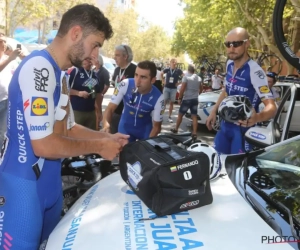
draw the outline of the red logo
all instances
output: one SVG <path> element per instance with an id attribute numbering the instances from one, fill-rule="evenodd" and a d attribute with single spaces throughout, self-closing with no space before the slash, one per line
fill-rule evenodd
<path id="1" fill-rule="evenodd" d="M 26 108 L 30 105 L 29 100 L 30 99 L 26 100 L 23 104 L 24 108 L 24 112 Z"/>

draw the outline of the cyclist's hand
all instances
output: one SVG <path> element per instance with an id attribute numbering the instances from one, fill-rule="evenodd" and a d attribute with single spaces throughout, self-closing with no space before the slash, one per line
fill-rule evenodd
<path id="1" fill-rule="evenodd" d="M 257 114 L 254 108 L 253 107 L 251 117 L 249 119 L 245 120 L 240 120 L 238 121 L 239 125 L 243 126 L 244 127 L 251 127 L 257 123 L 258 122 L 257 117 L 258 119 Z"/>
<path id="2" fill-rule="evenodd" d="M 109 160 L 113 160 L 114 158 L 118 156 L 122 148 L 122 145 L 118 142 L 117 141 L 112 139 L 113 138 L 104 138 L 100 140 L 102 141 L 101 142 L 102 146 L 98 153 L 105 159 Z"/>
<path id="3" fill-rule="evenodd" d="M 206 121 L 206 125 L 209 130 L 212 130 L 212 125 L 215 124 L 216 120 L 216 114 L 213 110 L 213 112 L 211 112 Z"/>
<path id="4" fill-rule="evenodd" d="M 78 94 L 78 96 L 83 98 L 86 99 L 89 97 L 89 93 L 86 91 L 79 91 Z"/>
<path id="5" fill-rule="evenodd" d="M 112 134 L 111 137 L 122 145 L 122 147 L 126 145 L 128 142 L 128 140 L 130 136 L 128 135 L 123 134 L 119 133 L 115 133 L 117 134 Z"/>

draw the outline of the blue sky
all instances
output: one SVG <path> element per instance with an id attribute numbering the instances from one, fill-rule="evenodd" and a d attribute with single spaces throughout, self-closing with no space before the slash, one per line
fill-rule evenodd
<path id="1" fill-rule="evenodd" d="M 161 26 L 171 35 L 173 34 L 174 30 L 174 22 L 178 17 L 182 17 L 183 15 L 182 7 L 178 6 L 179 0 L 137 0 L 137 9 L 136 9 L 140 16 L 153 23 Z"/>

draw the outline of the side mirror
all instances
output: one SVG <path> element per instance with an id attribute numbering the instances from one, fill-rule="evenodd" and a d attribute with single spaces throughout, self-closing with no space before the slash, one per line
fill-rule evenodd
<path id="1" fill-rule="evenodd" d="M 268 125 L 267 127 L 261 127 L 257 126 L 255 127 L 251 127 L 245 134 L 245 140 L 250 144 L 258 148 L 264 148 L 271 145 L 275 143 L 274 139 L 275 135 L 273 133 L 275 132 L 273 128 L 274 127 L 274 123 L 271 121 Z"/>

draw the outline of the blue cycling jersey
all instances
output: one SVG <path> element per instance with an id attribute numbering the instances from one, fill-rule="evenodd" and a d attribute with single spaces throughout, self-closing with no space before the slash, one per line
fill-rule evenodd
<path id="1" fill-rule="evenodd" d="M 243 66 L 239 68 L 234 72 L 234 63 L 231 59 L 227 63 L 227 71 L 225 83 L 225 89 L 227 95 L 244 95 L 248 97 L 252 104 L 253 107 L 257 112 L 260 102 L 266 99 L 273 99 L 273 95 L 268 86 L 267 78 L 265 73 L 262 69 L 256 62 L 252 60 L 248 60 Z M 221 125 L 221 130 L 217 134 L 215 138 L 215 147 L 218 152 L 225 154 L 234 154 L 239 153 L 250 150 L 251 146 L 244 140 L 244 134 L 248 128 L 243 128 L 235 124 L 223 121 Z"/>
<path id="2" fill-rule="evenodd" d="M 118 131 L 122 133 L 130 135 L 130 141 L 134 141 L 138 139 L 144 139 L 149 138 L 150 133 L 152 129 L 152 120 L 156 122 L 161 122 L 163 118 L 164 106 L 164 101 L 162 93 L 153 85 L 150 92 L 146 94 L 140 94 L 136 89 L 134 79 L 126 79 L 119 83 L 118 89 L 116 88 L 111 100 L 111 103 L 118 105 L 123 99 L 124 105 L 123 113 L 120 120 L 119 127 Z"/>
<path id="3" fill-rule="evenodd" d="M 31 141 L 42 139 L 55 132 L 60 134 L 64 132 L 54 126 L 61 123 L 67 112 L 58 107 L 67 106 L 68 96 L 61 94 L 61 84 L 64 74 L 46 50 L 33 52 L 23 60 L 13 75 L 9 88 L 7 128 L 6 138 L 2 147 L 0 157 L 0 200 L 4 201 L 0 206 L 0 211 L 2 215 L 2 228 L 0 225 L 0 246 L 5 248 L 22 250 L 37 249 L 41 241 L 47 238 L 60 219 L 62 203 L 61 160 L 48 160 L 35 155 Z M 68 115 L 69 122 L 67 127 L 71 127 L 75 124 L 73 115 Z"/>

